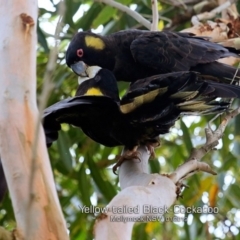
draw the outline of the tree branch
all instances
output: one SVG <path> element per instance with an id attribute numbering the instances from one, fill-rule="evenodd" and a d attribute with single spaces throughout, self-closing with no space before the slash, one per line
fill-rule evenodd
<path id="1" fill-rule="evenodd" d="M 157 31 L 158 29 L 159 14 L 158 13 L 158 4 L 157 0 L 153 0 L 151 1 L 152 7 L 152 18 L 151 31 Z"/>
<path id="2" fill-rule="evenodd" d="M 215 17 L 216 15 L 216 14 L 220 13 L 224 10 L 231 6 L 232 4 L 236 2 L 236 0 L 230 0 L 228 1 L 227 1 L 221 5 L 212 10 L 212 11 L 199 14 L 192 17 L 191 21 L 193 25 L 197 25 L 200 24 L 200 21 L 205 20 L 211 19 Z"/>
<path id="3" fill-rule="evenodd" d="M 177 195 L 176 193 L 180 193 L 182 186 L 182 180 L 195 173 L 198 171 L 203 171 L 212 173 L 210 166 L 205 163 L 200 163 L 196 161 L 191 161 L 182 165 L 173 173 L 169 175 L 151 174 L 148 173 L 148 161 L 150 154 L 145 146 L 141 146 L 138 150 L 141 161 L 136 159 L 123 162 L 119 170 L 119 177 L 122 190 L 118 195 L 114 197 L 107 207 L 108 210 L 103 214 L 101 214 L 95 224 L 94 232 L 95 232 L 95 240 L 129 239 L 130 240 L 133 226 L 135 222 L 145 222 L 152 221 L 154 217 L 161 220 L 161 218 L 165 212 L 158 213 L 148 212 L 144 210 L 147 205 L 159 209 L 168 209 L 176 201 Z M 117 212 L 117 209 L 125 209 L 125 212 Z M 130 211 L 130 209 L 134 209 L 135 211 Z"/>
<path id="4" fill-rule="evenodd" d="M 108 205 L 108 211 L 100 216 L 96 222 L 94 230 L 96 240 L 124 239 L 129 240 L 131 239 L 131 234 L 134 223 L 135 223 L 134 219 L 139 219 L 143 222 L 147 220 L 146 216 L 152 216 L 143 212 L 143 205 L 159 206 L 164 207 L 162 206 L 170 207 L 176 199 L 176 186 L 169 178 L 158 174 L 148 174 L 148 161 L 150 154 L 145 146 L 141 146 L 138 150 L 141 161 L 139 159 L 124 161 L 120 167 L 119 172 L 119 178 L 122 191 L 112 199 L 112 200 Z M 123 207 L 123 206 L 135 208 L 135 210 L 132 214 L 128 211 L 122 214 L 116 213 L 115 210 Z M 120 221 L 113 220 L 118 217 Z M 159 213 L 159 217 L 163 216 Z"/>
<path id="5" fill-rule="evenodd" d="M 124 12 L 132 17 L 138 22 L 144 26 L 148 29 L 150 30 L 151 28 L 151 23 L 140 15 L 140 14 L 121 4 L 112 0 L 95 0 L 93 1 L 103 3 L 105 4 L 114 7 L 119 10 L 123 12 Z"/>

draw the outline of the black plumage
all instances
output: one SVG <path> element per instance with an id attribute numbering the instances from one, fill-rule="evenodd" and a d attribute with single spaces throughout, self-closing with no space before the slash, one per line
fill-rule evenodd
<path id="1" fill-rule="evenodd" d="M 73 71 L 79 75 L 84 75 L 85 67 L 95 65 L 112 71 L 118 81 L 124 81 L 133 82 L 139 79 L 152 76 L 158 74 L 162 74 L 179 71 L 195 71 L 207 76 L 211 76 L 211 80 L 227 82 L 232 81 L 237 68 L 216 61 L 220 59 L 231 56 L 238 57 L 237 50 L 233 48 L 225 47 L 216 43 L 210 42 L 208 38 L 201 37 L 197 37 L 189 33 L 180 33 L 168 31 L 154 32 L 139 30 L 126 30 L 118 32 L 106 36 L 102 36 L 89 32 L 80 32 L 75 35 L 70 44 L 66 53 L 66 64 L 73 69 Z M 236 79 L 240 78 L 240 72 L 236 75 Z"/>
<path id="2" fill-rule="evenodd" d="M 58 137 L 58 132 L 61 128 L 60 123 L 67 123 L 75 126 L 81 128 L 83 132 L 95 141 L 110 147 L 119 145 L 118 141 L 111 137 L 111 126 L 117 114 L 119 114 L 119 101 L 118 90 L 114 76 L 110 71 L 101 70 L 93 79 L 85 80 L 79 87 L 76 92 L 76 97 L 65 99 L 45 109 L 43 116 L 43 124 L 48 148 Z"/>
<path id="3" fill-rule="evenodd" d="M 209 81 L 199 74 L 194 72 L 180 72 L 158 75 L 136 81 L 131 86 L 120 102 L 118 96 L 117 83 L 113 74 L 108 69 L 102 69 L 94 77 L 83 82 L 79 87 L 75 97 L 63 100 L 51 106 L 44 111 L 43 120 L 43 124 L 48 146 L 57 139 L 57 133 L 60 129 L 60 123 L 66 123 L 71 124 L 82 129 L 84 133 L 97 142 L 109 147 L 123 145 L 130 150 L 141 144 L 157 146 L 158 142 L 158 135 L 167 133 L 174 124 L 177 119 L 183 114 L 208 114 L 222 112 L 229 108 L 229 103 L 225 101 L 215 101 L 216 97 L 233 98 L 240 98 L 240 87 L 221 83 L 217 83 Z"/>

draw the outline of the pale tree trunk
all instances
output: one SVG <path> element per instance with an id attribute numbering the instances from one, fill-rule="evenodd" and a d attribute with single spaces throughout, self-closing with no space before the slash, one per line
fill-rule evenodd
<path id="1" fill-rule="evenodd" d="M 37 0 L 21 0 L 17 1 L 9 0 L 0 0 L 0 12 L 1 18 L 0 27 L 1 31 L 0 38 L 0 51 L 1 55 L 0 68 L 0 153 L 11 197 L 17 224 L 16 239 L 59 239 L 68 239 L 66 227 L 57 196 L 50 164 L 45 144 L 44 134 L 41 127 L 37 135 L 37 123 L 39 116 L 36 101 L 36 55 L 37 39 L 36 34 L 37 4 Z M 37 136 L 37 142 L 34 136 Z"/>

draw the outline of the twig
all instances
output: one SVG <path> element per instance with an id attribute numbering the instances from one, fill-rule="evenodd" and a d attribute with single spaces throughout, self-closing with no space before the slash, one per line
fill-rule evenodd
<path id="1" fill-rule="evenodd" d="M 112 0 L 93 0 L 96 2 L 104 3 L 108 5 L 116 8 L 120 10 L 121 11 L 126 13 L 132 17 L 138 22 L 140 23 L 148 29 L 150 30 L 151 28 L 151 23 L 140 15 L 140 14 L 121 4 Z"/>
<path id="2" fill-rule="evenodd" d="M 184 1 L 183 0 L 179 0 L 179 2 L 186 11 L 187 9 L 187 7 Z"/>
<path id="3" fill-rule="evenodd" d="M 151 1 L 152 7 L 152 18 L 151 31 L 157 31 L 158 29 L 158 22 L 159 18 L 158 9 L 158 4 L 157 0 L 153 0 Z"/>
<path id="4" fill-rule="evenodd" d="M 169 18 L 165 17 L 161 15 L 158 15 L 158 19 L 164 20 L 165 21 L 169 23 L 164 27 L 170 27 L 172 24 L 172 20 Z M 143 17 L 147 19 L 152 19 L 152 15 L 146 14 L 142 14 Z"/>
<path id="5" fill-rule="evenodd" d="M 169 177 L 176 185 L 178 182 L 182 182 L 185 179 L 193 175 L 197 172 L 200 171 L 208 173 L 215 175 L 218 173 L 214 172 L 208 164 L 203 162 L 199 162 L 198 160 L 194 159 L 192 159 L 179 166 L 174 172 L 169 175 Z"/>
<path id="6" fill-rule="evenodd" d="M 238 11 L 236 5 L 237 4 L 233 4 L 228 8 L 226 9 L 221 12 L 221 18 L 228 20 L 231 20 L 231 18 L 235 19 L 238 18 L 238 14 L 239 16 Z M 226 0 L 218 0 L 218 5 L 220 5 L 226 2 Z"/>
<path id="7" fill-rule="evenodd" d="M 182 1 L 184 0 L 178 1 L 173 1 L 165 0 L 161 0 L 159 1 L 170 5 L 176 7 L 187 9 L 187 6 L 185 5 L 190 4 L 188 5 L 193 4 L 199 1 L 200 0 L 186 0 Z"/>
<path id="8" fill-rule="evenodd" d="M 218 145 L 218 142 L 221 138 L 229 121 L 240 113 L 240 107 L 239 107 L 226 115 L 217 129 L 214 131 L 208 128 L 205 129 L 206 137 L 206 143 L 201 147 L 197 149 L 193 149 L 193 150 L 188 160 L 182 165 L 177 168 L 176 171 L 171 174 L 170 175 L 170 179 L 171 179 L 176 183 L 183 180 L 187 178 L 195 173 L 195 171 L 202 171 L 207 172 L 212 174 L 216 174 L 210 167 L 207 163 L 199 162 L 205 155 L 215 147 Z"/>
<path id="9" fill-rule="evenodd" d="M 240 108 L 237 108 L 226 115 L 217 129 L 213 132 L 209 129 L 207 128 L 205 129 L 206 135 L 206 142 L 202 147 L 198 149 L 194 149 L 190 156 L 188 161 L 194 159 L 200 160 L 202 157 L 216 146 L 218 145 L 218 140 L 221 139 L 222 136 L 229 121 L 240 113 Z"/>
<path id="10" fill-rule="evenodd" d="M 207 7 L 209 4 L 209 2 L 212 3 L 209 1 L 203 1 L 199 2 L 193 6 L 193 9 L 196 15 L 197 12 L 198 14 L 202 12 L 202 9 Z"/>
<path id="11" fill-rule="evenodd" d="M 200 21 L 205 20 L 211 19 L 215 17 L 216 15 L 216 14 L 220 13 L 225 9 L 226 9 L 234 3 L 237 1 L 235 0 L 230 0 L 226 2 L 212 10 L 212 11 L 199 14 L 192 17 L 191 21 L 193 25 L 196 25 L 201 24 Z"/>
<path id="12" fill-rule="evenodd" d="M 191 5 L 199 2 L 199 0 L 190 0 L 178 1 L 174 1 L 170 0 L 172 1 L 166 0 L 161 0 L 159 1 L 175 7 L 180 7 L 178 8 L 183 7 L 185 9 L 186 9 L 186 5 Z"/>

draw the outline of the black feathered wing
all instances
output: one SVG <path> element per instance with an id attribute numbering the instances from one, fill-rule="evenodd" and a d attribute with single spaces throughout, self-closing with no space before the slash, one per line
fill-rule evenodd
<path id="1" fill-rule="evenodd" d="M 45 133 L 47 145 L 49 148 L 53 141 L 57 140 L 58 136 L 58 132 L 61 128 L 61 123 L 65 123 L 73 125 L 82 129 L 83 132 L 95 141 L 102 144 L 106 146 L 116 146 L 121 144 L 111 136 L 111 131 L 110 127 L 114 118 L 118 117 L 119 112 L 119 108 L 118 103 L 112 100 L 111 98 L 103 96 L 80 96 L 76 97 L 65 99 L 45 109 L 43 116 L 43 125 Z"/>
<path id="2" fill-rule="evenodd" d="M 215 101 L 216 98 L 240 98 L 240 87 L 238 86 L 214 82 L 210 81 L 199 74 L 194 72 L 176 72 L 173 73 L 158 75 L 136 81 L 130 87 L 128 91 L 121 101 L 121 109 L 123 113 L 130 116 L 134 122 L 143 123 L 141 122 L 153 123 L 153 121 L 157 121 L 159 125 L 171 127 L 180 116 L 182 114 L 194 115 L 211 114 L 224 111 L 229 107 L 229 101 Z"/>
<path id="3" fill-rule="evenodd" d="M 212 62 L 219 68 L 225 65 L 214 61 L 222 58 L 232 56 L 239 57 L 236 53 L 229 51 L 229 49 L 200 37 L 195 37 L 187 33 L 177 33 L 164 31 L 162 32 L 153 32 L 145 33 L 136 38 L 131 44 L 130 48 L 134 59 L 143 66 L 145 66 L 159 71 L 163 73 L 178 71 L 186 71 L 194 69 L 195 72 L 199 69 L 194 67 L 199 66 L 208 74 L 211 75 Z M 233 75 L 232 71 L 236 68 L 232 68 L 231 75 Z M 218 70 L 221 72 L 222 68 Z"/>

